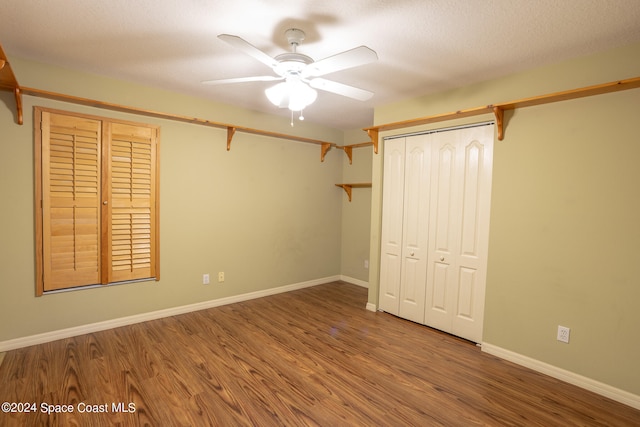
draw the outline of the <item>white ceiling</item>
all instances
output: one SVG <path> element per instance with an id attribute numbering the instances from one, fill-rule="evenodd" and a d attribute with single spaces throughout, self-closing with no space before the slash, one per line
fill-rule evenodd
<path id="1" fill-rule="evenodd" d="M 206 80 L 272 74 L 265 65 L 216 38 L 221 33 L 238 35 L 271 56 L 288 51 L 284 30 L 299 27 L 308 35 L 298 51 L 318 60 L 361 45 L 366 45 L 377 52 L 379 60 L 372 64 L 337 72 L 323 77 L 375 92 L 372 100 L 361 102 L 325 92 L 320 93 L 316 102 L 305 110 L 306 120 L 340 129 L 354 129 L 372 125 L 375 106 L 489 79 L 519 71 L 640 41 L 640 0 L 217 0 L 0 0 L 0 43 L 11 60 L 12 56 L 36 60 L 193 95 L 250 109 L 289 116 L 288 110 L 280 110 L 269 103 L 262 92 L 274 82 L 257 82 L 220 86 L 204 86 L 199 82 Z"/>

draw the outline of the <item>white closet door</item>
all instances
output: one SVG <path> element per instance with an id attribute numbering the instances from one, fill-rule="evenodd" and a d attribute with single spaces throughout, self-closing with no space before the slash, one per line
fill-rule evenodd
<path id="1" fill-rule="evenodd" d="M 404 196 L 405 139 L 401 138 L 385 141 L 384 149 L 383 207 L 382 212 L 381 252 L 380 269 L 380 294 L 379 303 L 380 309 L 395 315 L 399 315 L 400 288 L 402 260 L 403 218 Z"/>
<path id="2" fill-rule="evenodd" d="M 459 139 L 460 177 L 460 206 L 459 241 L 457 256 L 458 270 L 456 280 L 455 299 L 456 303 L 451 332 L 456 335 L 477 342 L 481 342 L 482 336 L 486 281 L 486 270 L 488 255 L 488 245 L 494 133 L 494 125 L 462 129 L 458 134 Z"/>
<path id="3" fill-rule="evenodd" d="M 429 218 L 429 224 L 431 232 L 429 244 L 429 257 L 426 287 L 426 307 L 424 317 L 424 323 L 428 325 L 447 332 L 451 332 L 453 309 L 455 302 L 454 294 L 456 270 L 456 249 L 459 215 L 457 202 L 459 182 L 457 167 L 459 162 L 455 131 L 450 131 L 429 135 L 433 152 L 432 187 L 431 206 Z"/>
<path id="4" fill-rule="evenodd" d="M 481 342 L 483 322 L 488 246 L 491 182 L 493 152 L 494 126 L 484 126 L 385 140 L 380 278 L 380 309 L 407 319 L 434 327 L 476 342 Z"/>
<path id="5" fill-rule="evenodd" d="M 482 337 L 487 261 L 494 126 L 482 126 L 435 134 L 432 146 L 434 150 L 432 203 L 430 213 L 430 226 L 429 255 L 425 317 L 423 323 L 479 343 Z"/>
<path id="6" fill-rule="evenodd" d="M 405 154 L 404 207 L 402 245 L 402 264 L 400 290 L 400 301 L 399 316 L 423 324 L 424 318 L 428 246 L 430 186 L 431 152 L 428 135 L 421 135 L 406 139 Z"/>

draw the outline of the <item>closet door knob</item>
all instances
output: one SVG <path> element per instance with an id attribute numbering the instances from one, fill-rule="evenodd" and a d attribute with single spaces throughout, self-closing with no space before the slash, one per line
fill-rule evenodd
<path id="1" fill-rule="evenodd" d="M 440 257 L 440 260 L 441 262 L 445 260 L 445 257 Z"/>
<path id="2" fill-rule="evenodd" d="M 413 257 L 414 256 L 414 252 L 411 252 L 410 255 L 411 256 Z"/>

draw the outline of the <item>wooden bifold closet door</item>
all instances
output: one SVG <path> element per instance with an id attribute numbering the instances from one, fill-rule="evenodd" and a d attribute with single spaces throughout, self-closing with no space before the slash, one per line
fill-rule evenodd
<path id="1" fill-rule="evenodd" d="M 157 211 L 157 150 L 158 128 L 154 126 L 111 121 L 106 119 L 38 109 L 36 113 L 39 129 L 36 139 L 36 203 L 39 208 L 36 229 L 38 274 L 37 293 L 97 284 L 103 284 L 147 278 L 157 278 Z"/>
<path id="2" fill-rule="evenodd" d="M 104 206 L 103 244 L 106 260 L 103 264 L 103 276 L 106 283 L 153 277 L 155 269 L 155 236 L 156 228 L 154 211 L 156 203 L 155 176 L 155 129 L 117 123 L 108 123 L 105 135 L 110 143 L 106 149 L 109 153 L 105 157 L 108 163 L 104 168 L 104 179 L 106 183 L 103 199 L 107 202 Z"/>
<path id="3" fill-rule="evenodd" d="M 42 172 L 43 250 L 45 291 L 100 283 L 100 266 L 101 170 L 102 130 L 100 121 L 43 112 L 41 124 L 42 134 Z"/>

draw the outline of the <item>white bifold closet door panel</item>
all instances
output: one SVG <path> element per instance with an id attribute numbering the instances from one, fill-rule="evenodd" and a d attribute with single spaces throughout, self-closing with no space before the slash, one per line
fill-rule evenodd
<path id="1" fill-rule="evenodd" d="M 422 135 L 407 139 L 405 145 L 405 171 L 402 245 L 402 255 L 399 308 L 399 316 L 423 324 L 425 304 L 425 294 L 426 290 L 424 284 L 426 280 L 429 228 L 428 221 L 425 221 L 429 214 L 430 184 L 431 156 L 431 148 L 429 144 L 428 135 Z"/>
<path id="2" fill-rule="evenodd" d="M 435 134 L 433 143 L 434 155 L 432 182 L 433 197 L 429 218 L 430 231 L 426 295 L 425 324 L 476 342 L 481 342 L 484 312 L 490 205 L 494 130 L 494 126 L 480 126 Z"/>
<path id="3" fill-rule="evenodd" d="M 428 222 L 430 193 L 430 170 L 432 166 L 431 151 L 427 134 L 415 137 L 390 140 L 385 143 L 383 198 L 382 234 L 381 238 L 382 244 L 380 308 L 385 311 L 416 322 L 423 323 L 425 303 L 425 285 L 427 270 L 428 235 Z"/>
<path id="4" fill-rule="evenodd" d="M 443 330 L 476 342 L 481 342 L 487 257 L 494 126 L 484 126 L 385 140 L 381 248 L 380 309 L 407 319 Z"/>
<path id="5" fill-rule="evenodd" d="M 383 198 L 384 202 L 382 216 L 381 251 L 379 305 L 381 310 L 399 316 L 400 285 L 403 227 L 402 219 L 403 215 L 404 193 L 405 143 L 405 138 L 388 141 L 385 145 L 384 164 Z"/>

